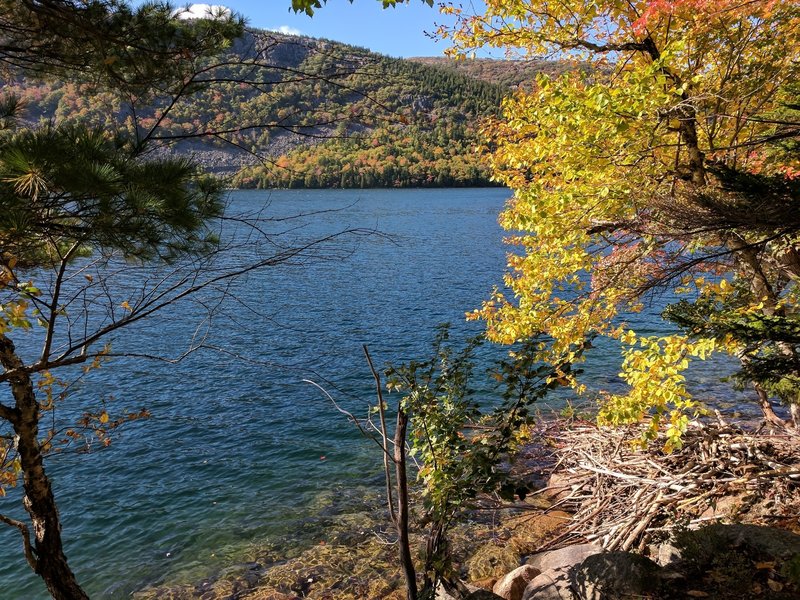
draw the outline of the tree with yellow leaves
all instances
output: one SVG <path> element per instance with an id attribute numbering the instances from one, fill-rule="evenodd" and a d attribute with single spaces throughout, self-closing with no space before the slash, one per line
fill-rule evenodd
<path id="1" fill-rule="evenodd" d="M 470 316 L 485 320 L 490 339 L 509 344 L 544 332 L 549 341 L 539 346 L 539 358 L 554 365 L 570 363 L 573 351 L 594 335 L 620 339 L 624 348 L 622 376 L 631 388 L 626 395 L 607 396 L 599 417 L 612 425 L 652 417 L 648 438 L 666 426 L 669 446 L 678 445 L 691 415 L 700 408 L 686 390 L 683 373 L 690 360 L 721 350 L 740 357 L 755 386 L 764 415 L 774 424 L 783 423 L 771 407 L 771 395 L 791 402 L 793 423 L 799 420 L 800 364 L 797 359 L 797 340 L 786 333 L 795 323 L 800 265 L 797 170 L 799 157 L 794 144 L 800 134 L 795 85 L 800 67 L 800 5 L 793 2 L 728 0 L 563 0 L 557 1 L 487 0 L 484 14 L 469 15 L 451 4 L 442 9 L 457 18 L 457 26 L 443 32 L 462 56 L 477 48 L 500 47 L 530 57 L 556 57 L 575 61 L 579 68 L 558 78 L 540 77 L 531 89 L 522 90 L 505 101 L 504 118 L 488 127 L 495 177 L 515 190 L 500 219 L 512 247 L 504 286 Z M 682 327 L 663 339 L 641 336 L 624 325 L 624 312 L 640 310 L 646 292 L 666 286 L 686 295 L 669 315 Z M 780 373 L 757 375 L 750 365 L 773 366 L 781 360 Z M 571 384 L 581 390 L 581 382 L 571 376 Z"/>

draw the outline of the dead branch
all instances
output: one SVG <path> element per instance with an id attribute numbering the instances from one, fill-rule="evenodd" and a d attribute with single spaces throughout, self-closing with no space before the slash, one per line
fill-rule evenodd
<path id="1" fill-rule="evenodd" d="M 685 434 L 683 447 L 670 454 L 663 454 L 658 443 L 645 450 L 637 447 L 641 429 L 602 429 L 586 423 L 547 431 L 556 446 L 554 450 L 558 487 L 561 491 L 558 506 L 574 512 L 572 522 L 548 547 L 553 547 L 578 538 L 594 541 L 609 550 L 644 549 L 650 542 L 660 539 L 678 523 L 691 527 L 710 521 L 720 521 L 730 517 L 729 511 L 716 511 L 717 504 L 734 501 L 739 512 L 749 511 L 747 519 L 756 522 L 791 516 L 800 504 L 800 440 L 797 436 L 744 432 L 719 419 L 712 423 L 694 423 Z"/>

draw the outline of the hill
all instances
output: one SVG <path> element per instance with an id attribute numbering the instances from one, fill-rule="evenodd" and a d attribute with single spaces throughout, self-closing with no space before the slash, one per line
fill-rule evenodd
<path id="1" fill-rule="evenodd" d="M 452 70 L 468 77 L 495 84 L 505 88 L 511 89 L 531 84 L 539 74 L 543 73 L 550 76 L 557 76 L 565 72 L 576 68 L 574 64 L 564 61 L 534 60 L 510 60 L 488 59 L 483 58 L 459 60 L 447 57 L 415 57 L 408 60 L 430 67 Z"/>
<path id="2" fill-rule="evenodd" d="M 182 96 L 158 95 L 148 98 L 119 98 L 97 89 L 91 80 L 78 84 L 7 77 L 4 91 L 18 94 L 25 104 L 24 118 L 35 123 L 85 121 L 103 127 L 113 122 L 124 123 L 140 140 L 155 139 L 166 145 L 157 151 L 192 156 L 212 172 L 231 178 L 232 185 L 243 187 L 344 187 L 489 185 L 488 171 L 478 159 L 479 127 L 485 119 L 498 114 L 502 96 L 529 72 L 515 65 L 475 62 L 472 70 L 437 59 L 406 60 L 390 58 L 336 42 L 253 30 L 213 64 L 199 65 L 199 75 L 185 85 Z M 510 74 L 500 79 L 488 75 L 494 67 Z"/>

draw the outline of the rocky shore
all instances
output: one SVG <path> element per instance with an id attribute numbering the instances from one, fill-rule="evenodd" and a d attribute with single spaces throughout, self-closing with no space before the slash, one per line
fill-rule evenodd
<path id="1" fill-rule="evenodd" d="M 699 425 L 689 430 L 684 448 L 671 454 L 634 448 L 637 431 L 601 431 L 589 423 L 550 422 L 539 430 L 515 462 L 515 471 L 537 489 L 523 501 L 510 505 L 486 498 L 466 514 L 449 535 L 454 563 L 473 600 L 569 600 L 714 598 L 725 599 L 759 598 L 779 600 L 800 599 L 800 438 L 781 432 L 745 432 L 722 423 Z M 134 595 L 136 599 L 204 600 L 405 599 L 405 594 L 397 563 L 394 540 L 377 496 L 375 510 L 341 515 L 319 543 L 294 556 L 266 555 L 195 585 L 152 588 Z M 438 590 L 438 600 L 452 598 L 443 590 Z M 421 547 L 421 537 L 414 538 L 411 546 Z"/>

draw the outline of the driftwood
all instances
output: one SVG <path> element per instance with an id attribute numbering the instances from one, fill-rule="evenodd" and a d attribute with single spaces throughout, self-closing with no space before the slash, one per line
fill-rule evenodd
<path id="1" fill-rule="evenodd" d="M 722 502 L 734 505 L 738 518 L 768 524 L 784 519 L 800 527 L 797 517 L 800 512 L 800 435 L 748 432 L 730 426 L 720 419 L 718 423 L 693 423 L 685 435 L 683 448 L 667 455 L 660 451 L 658 441 L 645 450 L 635 447 L 642 429 L 600 429 L 589 422 L 548 428 L 544 435 L 550 439 L 554 464 L 551 488 L 542 492 L 556 494 L 557 506 L 575 514 L 571 523 L 548 547 L 562 546 L 580 539 L 598 543 L 608 550 L 644 550 L 650 542 L 665 538 L 676 525 L 695 527 L 705 522 L 731 518 L 712 509 Z"/>

